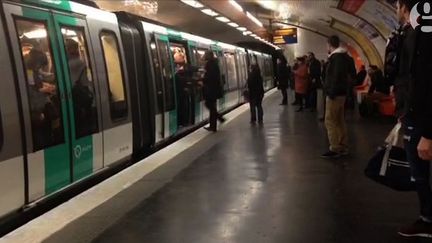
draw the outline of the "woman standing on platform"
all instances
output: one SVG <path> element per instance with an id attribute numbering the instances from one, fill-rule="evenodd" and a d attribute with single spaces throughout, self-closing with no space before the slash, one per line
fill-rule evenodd
<path id="1" fill-rule="evenodd" d="M 263 114 L 262 101 L 264 96 L 264 92 L 263 81 L 259 67 L 257 64 L 252 64 L 250 70 L 247 82 L 249 94 L 249 98 L 251 117 L 251 124 L 255 124 L 257 120 L 257 112 L 258 114 L 258 123 L 263 125 Z"/>
<path id="2" fill-rule="evenodd" d="M 204 58 L 206 62 L 205 67 L 205 73 L 202 84 L 203 86 L 203 94 L 206 106 L 210 113 L 210 118 L 209 116 L 210 123 L 209 127 L 204 128 L 209 131 L 216 132 L 217 130 L 217 119 L 222 123 L 226 121 L 217 111 L 217 106 L 216 104 L 217 100 L 223 96 L 223 90 L 220 79 L 220 71 L 218 63 L 212 51 L 209 50 L 205 52 Z"/>
<path id="3" fill-rule="evenodd" d="M 299 112 L 303 111 L 303 108 L 306 95 L 308 91 L 309 82 L 308 81 L 308 68 L 307 66 L 305 57 L 301 57 L 297 58 L 298 62 L 298 66 L 296 70 L 294 71 L 295 81 L 295 90 L 299 97 L 299 104 L 300 106 L 297 112 Z"/>

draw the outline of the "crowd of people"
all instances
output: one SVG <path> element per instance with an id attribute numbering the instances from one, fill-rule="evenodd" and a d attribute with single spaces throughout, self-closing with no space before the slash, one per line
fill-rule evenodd
<path id="1" fill-rule="evenodd" d="M 328 40 L 328 60 L 319 62 L 312 53 L 298 58 L 291 68 L 283 57 L 277 61 L 277 82 L 282 94 L 282 105 L 288 105 L 287 89 L 291 87 L 295 92 L 295 99 L 293 105 L 298 106 L 297 113 L 309 108 L 312 112 L 317 109 L 317 90 L 322 88 L 325 98 L 324 120 L 328 136 L 329 150 L 321 156 L 328 159 L 340 158 L 349 154 L 347 129 L 344 115 L 346 110 L 354 99 L 354 88 L 363 86 L 367 81 L 370 85 L 363 100 L 374 103 L 379 103 L 382 99 L 395 96 L 396 110 L 395 114 L 402 126 L 404 137 L 404 143 L 407 159 L 410 164 L 411 175 L 415 185 L 420 205 L 420 215 L 417 221 L 401 228 L 398 233 L 403 236 L 410 237 L 417 236 L 421 237 L 432 238 L 432 199 L 430 163 L 432 159 L 432 84 L 429 72 L 432 67 L 432 36 L 418 28 L 414 29 L 410 23 L 410 13 L 417 1 L 405 0 L 397 0 L 397 14 L 400 26 L 390 39 L 386 49 L 386 56 L 383 71 L 377 65 L 370 65 L 367 71 L 364 65 L 356 72 L 354 60 L 340 44 L 338 36 L 331 36 Z"/>

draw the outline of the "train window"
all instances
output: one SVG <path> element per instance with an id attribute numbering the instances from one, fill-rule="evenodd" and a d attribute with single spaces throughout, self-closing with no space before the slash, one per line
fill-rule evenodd
<path id="1" fill-rule="evenodd" d="M 118 42 L 116 35 L 112 32 L 104 31 L 100 33 L 100 37 L 102 44 L 105 62 L 106 70 L 108 78 L 109 94 L 109 98 L 111 115 L 111 119 L 116 120 L 122 119 L 127 117 L 127 106 L 126 95 L 120 56 Z"/>
<path id="2" fill-rule="evenodd" d="M 197 52 L 195 53 L 197 62 L 197 64 L 200 68 L 204 68 L 205 66 L 205 62 L 204 58 L 205 52 L 208 50 L 206 49 L 197 49 Z"/>
<path id="3" fill-rule="evenodd" d="M 167 42 L 161 40 L 157 40 L 158 44 L 162 70 L 163 77 L 165 90 L 165 96 L 164 94 L 165 104 L 164 111 L 170 111 L 175 109 L 175 99 L 174 86 L 173 73 L 171 63 L 171 59 L 169 47 Z"/>
<path id="4" fill-rule="evenodd" d="M 81 28 L 62 27 L 61 29 L 67 57 L 71 84 L 72 88 L 72 95 L 74 111 L 75 129 L 75 136 L 78 138 L 92 134 L 98 131 L 97 111 L 94 88 L 94 84 L 90 64 L 87 45 L 83 29 Z"/>
<path id="5" fill-rule="evenodd" d="M 224 55 L 227 69 L 228 85 L 229 89 L 234 89 L 238 87 L 237 80 L 237 73 L 235 61 L 235 56 L 233 53 L 229 53 L 227 51 Z"/>
<path id="6" fill-rule="evenodd" d="M 163 108 L 163 87 L 161 73 L 161 67 L 160 62 L 158 56 L 157 47 L 153 36 L 151 41 L 150 44 L 151 52 L 151 56 L 153 63 L 155 78 L 155 85 L 157 97 L 156 96 L 157 102 L 156 106 L 157 112 L 155 113 L 159 114 L 162 112 Z"/>
<path id="7" fill-rule="evenodd" d="M 30 111 L 33 145 L 34 152 L 36 151 L 59 144 L 64 142 L 64 135 L 62 123 L 62 114 L 58 88 L 58 82 L 55 73 L 53 62 L 53 57 L 48 34 L 46 23 L 26 20 L 22 19 L 16 19 L 16 28 L 18 33 L 26 77 Z"/>

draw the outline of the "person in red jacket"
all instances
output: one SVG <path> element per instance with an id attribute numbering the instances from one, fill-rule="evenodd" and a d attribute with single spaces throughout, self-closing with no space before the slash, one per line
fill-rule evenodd
<path id="1" fill-rule="evenodd" d="M 298 58 L 297 59 L 298 63 L 298 67 L 297 68 L 294 72 L 295 82 L 295 90 L 299 97 L 299 104 L 300 106 L 297 112 L 299 112 L 303 111 L 304 102 L 308 91 L 309 82 L 308 77 L 308 66 L 307 66 L 305 57 L 300 57 Z"/>

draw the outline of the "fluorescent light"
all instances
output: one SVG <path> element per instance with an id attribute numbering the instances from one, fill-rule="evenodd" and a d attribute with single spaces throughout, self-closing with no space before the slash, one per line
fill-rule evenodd
<path id="1" fill-rule="evenodd" d="M 231 21 L 227 18 L 222 16 L 218 17 L 215 18 L 220 21 L 226 23 Z"/>
<path id="2" fill-rule="evenodd" d="M 243 10 L 242 6 L 238 4 L 235 0 L 229 0 L 230 4 L 234 6 L 238 11 L 243 12 Z"/>
<path id="3" fill-rule="evenodd" d="M 220 15 L 218 13 L 210 9 L 206 8 L 207 9 L 202 9 L 201 11 L 206 14 L 213 17 Z"/>
<path id="4" fill-rule="evenodd" d="M 233 22 L 229 22 L 231 23 L 228 23 L 228 25 L 234 27 L 235 28 L 239 26 L 239 25 Z"/>
<path id="5" fill-rule="evenodd" d="M 25 36 L 30 39 L 36 39 L 43 38 L 47 37 L 47 33 L 45 29 L 36 29 L 38 30 L 29 31 L 31 32 L 24 33 L 24 37 Z"/>
<path id="6" fill-rule="evenodd" d="M 245 31 L 244 33 L 245 35 L 249 35 L 253 33 L 250 31 Z"/>
<path id="7" fill-rule="evenodd" d="M 255 34 L 251 34 L 251 37 L 257 37 L 257 35 Z"/>
<path id="8" fill-rule="evenodd" d="M 249 34 L 247 32 L 243 32 L 244 37 L 245 36 Z"/>
<path id="9" fill-rule="evenodd" d="M 243 27 L 238 27 L 237 29 L 240 31 L 247 31 L 247 28 Z"/>
<path id="10" fill-rule="evenodd" d="M 254 16 L 250 13 L 248 12 L 246 12 L 247 17 L 257 24 L 258 26 L 263 27 L 263 25 L 261 21 L 260 21 Z"/>
<path id="11" fill-rule="evenodd" d="M 197 8 L 201 8 L 205 6 L 199 2 L 195 0 L 179 0 L 182 2 L 192 7 Z"/>

